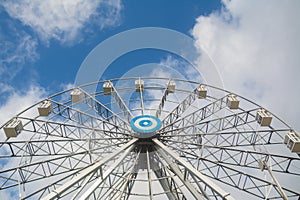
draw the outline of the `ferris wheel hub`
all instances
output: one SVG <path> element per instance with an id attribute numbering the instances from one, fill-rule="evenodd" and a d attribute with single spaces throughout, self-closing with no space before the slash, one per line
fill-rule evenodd
<path id="1" fill-rule="evenodd" d="M 138 137 L 141 138 L 149 138 L 155 135 L 157 130 L 159 130 L 162 124 L 162 123 L 157 117 L 149 115 L 140 115 L 133 118 L 130 123 L 132 129 L 136 132 Z"/>

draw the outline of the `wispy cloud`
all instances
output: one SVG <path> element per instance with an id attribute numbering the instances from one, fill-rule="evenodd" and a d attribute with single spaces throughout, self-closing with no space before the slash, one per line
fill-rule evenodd
<path id="1" fill-rule="evenodd" d="M 3 1 L 0 3 L 11 17 L 20 20 L 25 25 L 30 27 L 39 37 L 42 41 L 48 44 L 50 40 L 54 40 L 58 41 L 62 44 L 69 44 L 78 43 L 82 38 L 80 34 L 90 32 L 89 26 L 95 25 L 101 29 L 105 27 L 115 25 L 119 23 L 121 4 L 119 0 L 110 1 L 86 0 L 62 0 L 58 1 L 46 0 L 41 1 L 39 0 L 29 0 L 21 1 L 13 0 L 11 1 Z"/>
<path id="2" fill-rule="evenodd" d="M 300 113 L 299 109 L 295 108 L 300 101 L 300 84 L 298 76 L 300 73 L 300 61 L 299 57 L 300 45 L 300 28 L 298 20 L 300 16 L 298 10 L 300 6 L 300 2 L 296 1 L 275 1 L 271 3 L 268 1 L 251 1 L 223 0 L 224 6 L 222 10 L 211 14 L 208 16 L 200 16 L 197 20 L 196 24 L 193 29 L 192 33 L 196 40 L 196 46 L 205 49 L 217 65 L 225 84 L 226 89 L 231 90 L 244 95 L 260 103 L 290 122 L 299 129 L 300 127 L 296 121 L 300 117 Z"/>
<path id="3" fill-rule="evenodd" d="M 118 0 L 110 1 L 106 0 L 102 1 L 84 0 L 65 0 L 57 1 L 45 0 L 41 1 L 37 0 L 29 0 L 21 1 L 14 0 L 10 1 L 0 1 L 1 12 L 6 11 L 11 18 L 1 19 L 0 34 L 0 97 L 1 113 L 8 114 L 6 118 L 16 111 L 26 107 L 35 101 L 44 90 L 33 81 L 26 87 L 15 89 L 13 83 L 17 74 L 26 66 L 26 68 L 33 66 L 35 61 L 40 57 L 37 50 L 40 40 L 44 44 L 48 45 L 53 40 L 58 42 L 63 45 L 73 45 L 78 43 L 84 39 L 83 34 L 95 32 L 109 26 L 118 25 L 120 18 L 121 2 Z M 19 98 L 28 103 L 18 104 Z M 32 95 L 31 91 L 36 91 L 37 95 Z M 6 108 L 11 111 L 5 113 Z M 19 105 L 14 107 L 13 104 Z M 12 107 L 16 109 L 9 109 Z"/>
<path id="4" fill-rule="evenodd" d="M 14 29 L 10 27 L 8 27 L 10 30 L 10 35 L 6 37 L 1 37 L 0 40 L 1 49 L 0 50 L 0 72 L 1 82 L 7 82 L 13 79 L 17 73 L 21 70 L 25 63 L 34 62 L 39 56 L 36 49 L 37 47 L 37 40 L 34 39 L 29 35 L 24 32 L 20 31 L 21 32 L 16 33 Z"/>
<path id="5" fill-rule="evenodd" d="M 9 120 L 18 113 L 42 99 L 42 98 L 46 96 L 46 91 L 42 87 L 36 86 L 30 86 L 30 87 L 26 92 L 22 92 L 12 89 L 10 91 L 5 102 L 1 105 L 0 103 L 0 125 L 1 125 Z"/>

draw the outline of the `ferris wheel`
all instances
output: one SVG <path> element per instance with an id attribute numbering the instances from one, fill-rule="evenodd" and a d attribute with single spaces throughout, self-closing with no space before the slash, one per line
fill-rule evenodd
<path id="1" fill-rule="evenodd" d="M 105 80 L 84 85 L 55 94 L 31 106 L 14 117 L 1 127 L 0 160 L 0 196 L 19 199 L 164 199 L 300 199 L 300 140 L 297 132 L 269 111 L 241 96 L 219 88 L 197 82 L 178 79 L 139 77 Z"/>

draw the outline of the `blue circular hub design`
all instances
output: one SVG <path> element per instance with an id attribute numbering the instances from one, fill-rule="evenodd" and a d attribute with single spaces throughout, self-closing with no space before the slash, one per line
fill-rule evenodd
<path id="1" fill-rule="evenodd" d="M 139 136 L 143 138 L 150 137 L 154 135 L 156 131 L 160 128 L 162 124 L 160 120 L 157 117 L 149 115 L 141 115 L 133 118 L 130 123 L 131 127 L 135 132 L 140 133 Z"/>

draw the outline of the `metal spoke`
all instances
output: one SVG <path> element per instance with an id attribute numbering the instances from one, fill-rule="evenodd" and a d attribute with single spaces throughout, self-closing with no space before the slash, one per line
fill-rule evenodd
<path id="1" fill-rule="evenodd" d="M 102 176 L 97 179 L 80 198 L 80 200 L 88 199 L 91 195 L 97 188 L 101 184 L 106 180 L 115 168 L 117 168 L 117 167 L 130 152 L 132 148 L 127 148 L 116 161 L 108 170 L 104 172 Z M 80 191 L 79 189 L 78 192 Z"/>
<path id="2" fill-rule="evenodd" d="M 161 135 L 160 138 L 165 141 L 168 141 L 176 143 L 181 137 L 183 141 L 184 140 L 189 140 L 199 138 L 201 139 L 201 144 L 209 146 L 228 147 L 246 146 L 261 145 L 271 145 L 282 144 L 284 134 L 291 131 L 291 129 L 279 129 L 277 130 L 273 129 L 268 130 L 249 130 L 233 131 L 215 132 L 209 133 L 197 132 L 189 134 L 186 134 L 186 131 L 178 132 L 177 134 L 167 135 Z M 185 130 L 183 126 L 181 130 Z"/>
<path id="3" fill-rule="evenodd" d="M 211 169 L 203 171 L 206 175 L 219 181 L 237 188 L 258 197 L 265 199 L 266 197 L 264 193 L 264 187 L 274 187 L 274 193 L 271 198 L 282 198 L 282 195 L 278 187 L 275 183 L 262 179 L 246 173 L 245 171 L 241 172 L 235 168 L 230 167 L 223 164 L 211 161 L 207 159 L 201 159 L 202 163 Z M 283 187 L 282 188 L 289 198 L 298 197 L 300 196 L 300 192 L 295 191 Z"/>
<path id="4" fill-rule="evenodd" d="M 228 164 L 232 166 L 232 163 L 226 163 L 227 165 L 223 164 L 223 162 L 218 160 L 215 161 L 208 157 L 196 155 L 188 151 L 183 150 L 179 148 L 171 147 L 177 152 L 181 152 L 185 155 L 187 155 L 183 157 L 188 161 L 195 166 L 198 166 L 197 170 L 199 170 L 206 175 L 219 181 L 237 188 L 252 194 L 261 198 L 265 198 L 263 191 L 264 187 L 269 187 L 274 186 L 277 192 L 274 197 L 278 198 L 282 196 L 278 186 L 273 183 L 249 174 L 245 171 L 240 171 L 236 168 L 228 166 Z M 282 189 L 289 194 L 288 197 L 294 197 L 300 194 L 300 192 L 293 191 L 286 188 Z M 257 158 L 251 158 L 255 160 L 251 162 L 256 162 L 258 169 L 258 162 L 261 161 Z M 240 166 L 243 167 L 250 167 L 246 164 Z M 243 152 L 240 153 L 243 154 Z"/>
<path id="5" fill-rule="evenodd" d="M 184 100 L 175 107 L 162 121 L 163 125 L 166 126 L 171 123 L 177 120 L 189 107 L 189 106 L 193 104 L 197 98 L 196 91 L 196 89 L 194 89 L 193 92 L 186 96 Z"/>
<path id="6" fill-rule="evenodd" d="M 92 134 L 93 133 L 97 134 L 100 138 L 101 136 L 108 137 L 118 137 L 119 135 L 122 137 L 127 137 L 125 136 L 132 137 L 128 133 L 124 133 L 123 129 L 120 129 L 113 125 L 108 123 L 99 124 L 98 126 L 92 127 L 87 126 L 79 124 L 72 124 L 64 123 L 57 121 L 42 120 L 38 119 L 33 120 L 28 118 L 23 117 L 19 117 L 16 119 L 21 119 L 26 124 L 23 126 L 23 130 L 26 131 L 34 132 L 42 134 L 61 137 L 66 138 L 83 138 L 88 136 Z"/>
<path id="7" fill-rule="evenodd" d="M 211 190 L 211 193 L 218 196 L 223 198 L 224 199 L 233 199 L 230 194 L 224 191 L 205 176 L 198 171 L 191 165 L 187 162 L 185 161 L 177 155 L 171 150 L 162 143 L 156 139 L 153 139 L 153 142 L 158 146 L 160 150 L 163 150 L 166 154 L 170 156 L 177 162 L 181 164 L 185 171 L 183 172 L 188 173 L 193 175 L 191 176 L 197 177 L 199 181 L 201 181 L 205 186 Z"/>
<path id="8" fill-rule="evenodd" d="M 152 187 L 152 181 L 150 169 L 151 169 L 150 164 L 149 152 L 147 148 L 146 152 L 147 160 L 147 175 L 148 179 L 149 191 L 149 196 L 150 200 L 154 199 L 153 198 Z"/>
<path id="9" fill-rule="evenodd" d="M 168 130 L 173 126 L 178 126 L 178 124 L 195 124 L 200 122 L 226 107 L 226 100 L 227 96 L 221 98 L 216 100 L 209 104 L 189 114 L 174 121 L 172 121 L 172 123 L 167 124 L 161 131 L 161 133 L 165 133 Z"/>
<path id="10" fill-rule="evenodd" d="M 5 154 L 1 155 L 0 158 L 18 157 L 22 157 L 31 156 L 29 157 L 52 155 L 64 155 L 76 152 L 82 150 L 88 151 L 94 150 L 98 148 L 106 148 L 110 146 L 118 146 L 121 144 L 126 143 L 127 140 L 115 142 L 113 143 L 110 141 L 117 140 L 112 138 L 104 140 L 91 139 L 61 139 L 63 140 L 55 139 L 49 139 L 46 137 L 43 139 L 38 140 L 22 141 L 18 141 L 0 142 L 2 147 L 9 150 L 9 155 L 7 151 Z M 91 150 L 90 146 L 91 141 L 95 146 Z"/>
<path id="11" fill-rule="evenodd" d="M 113 90 L 112 92 L 112 96 L 116 102 L 120 110 L 124 112 L 122 112 L 124 116 L 124 118 L 127 120 L 128 124 L 133 116 L 131 112 L 128 108 L 126 104 L 125 104 L 123 100 L 114 86 L 112 85 Z"/>
<path id="12" fill-rule="evenodd" d="M 49 199 L 53 199 L 58 197 L 62 194 L 64 193 L 74 185 L 78 183 L 84 179 L 91 174 L 96 172 L 96 171 L 100 170 L 100 173 L 102 173 L 101 166 L 108 161 L 112 159 L 121 152 L 126 149 L 130 147 L 133 148 L 133 144 L 135 143 L 137 139 L 132 139 L 132 140 L 124 145 L 119 149 L 103 159 L 95 163 L 91 166 L 87 168 L 83 171 L 77 176 L 57 189 L 53 191 L 45 197 L 43 198 L 44 200 Z"/>
<path id="13" fill-rule="evenodd" d="M 121 130 L 125 132 L 128 132 L 128 128 L 127 124 L 122 123 L 117 117 L 112 117 L 112 118 L 111 122 L 108 122 L 102 118 L 97 118 L 94 116 L 81 111 L 69 106 L 53 101 L 52 102 L 57 105 L 55 107 L 54 105 L 53 113 L 57 115 L 81 125 L 93 128 L 101 127 L 104 125 L 109 125 L 115 128 L 116 131 Z M 105 111 L 108 112 L 110 111 Z"/>
<path id="14" fill-rule="evenodd" d="M 251 150 L 236 149 L 228 147 L 206 146 L 202 149 L 201 155 L 199 155 L 198 149 L 203 146 L 200 144 L 189 142 L 171 141 L 173 142 L 169 144 L 170 140 L 166 140 L 164 144 L 174 150 L 179 152 L 182 155 L 186 155 L 183 157 L 188 157 L 196 160 L 207 159 L 215 162 L 222 163 L 235 166 L 239 166 L 247 168 L 252 168 L 259 169 L 259 162 L 263 161 L 272 163 L 272 171 L 277 172 L 294 175 L 300 175 L 299 171 L 294 167 L 300 165 L 300 157 L 293 157 L 277 154 L 268 153 Z M 188 148 L 182 148 L 181 143 L 190 147 Z"/>
<path id="15" fill-rule="evenodd" d="M 241 126 L 256 121 L 255 116 L 253 112 L 257 111 L 259 109 L 253 109 L 251 110 L 245 111 L 237 113 L 220 118 L 210 120 L 206 121 L 194 122 L 194 125 L 187 121 L 183 120 L 182 120 L 175 122 L 177 128 L 170 128 L 170 126 L 166 127 L 161 130 L 164 134 L 171 134 L 174 132 L 179 132 L 183 130 L 188 131 L 192 131 L 197 125 L 197 129 L 204 133 L 219 132 L 225 130 L 232 129 L 238 126 Z"/>
<path id="16" fill-rule="evenodd" d="M 195 199 L 199 199 L 199 200 L 203 199 L 203 197 L 201 193 L 195 189 L 191 182 L 189 181 L 181 171 L 179 167 L 174 164 L 168 157 L 163 150 L 159 149 L 158 150 L 159 154 L 160 154 L 170 167 L 171 169 L 174 173 L 177 176 L 190 192 L 192 194 L 190 195 L 185 192 L 183 192 L 186 198 L 192 195 Z"/>
<path id="17" fill-rule="evenodd" d="M 141 114 L 144 115 L 144 105 L 143 94 L 143 90 L 141 82 L 141 81 L 140 77 L 138 81 L 139 81 L 139 86 L 138 90 L 140 91 L 138 91 L 140 95 L 140 99 L 141 109 Z"/>
<path id="18" fill-rule="evenodd" d="M 152 165 L 154 165 L 156 170 L 154 170 L 154 172 L 159 181 L 159 182 L 168 198 L 168 199 L 172 200 L 181 199 L 187 199 L 187 197 L 183 194 L 184 192 L 175 180 L 175 178 L 171 171 L 165 166 L 164 165 L 162 160 L 160 156 L 156 154 L 156 158 L 154 162 L 152 162 Z"/>
<path id="19" fill-rule="evenodd" d="M 100 102 L 93 96 L 87 92 L 82 89 L 80 90 L 84 93 L 85 97 L 83 101 L 85 103 L 91 108 L 96 111 L 97 114 L 103 119 L 114 124 L 118 124 L 120 126 L 124 128 L 128 128 L 128 121 L 126 121 L 124 120 Z"/>
<path id="20" fill-rule="evenodd" d="M 137 163 L 140 153 L 139 151 L 138 153 L 135 160 L 134 160 L 133 164 L 131 168 L 128 172 L 127 175 L 124 176 L 124 184 L 123 182 L 122 187 L 119 192 L 118 190 L 116 193 L 116 195 L 118 195 L 118 199 L 121 199 L 125 193 L 126 196 L 126 194 L 125 190 L 127 189 L 127 197 L 129 197 L 131 190 L 132 187 L 134 183 L 134 181 L 136 177 L 137 173 L 134 173 L 134 171 L 136 168 Z M 112 196 L 114 197 L 111 199 L 116 199 L 117 197 Z"/>
<path id="21" fill-rule="evenodd" d="M 161 114 L 166 101 L 167 95 L 169 94 L 167 88 L 167 86 L 166 86 L 162 95 L 162 97 L 159 104 L 158 108 L 157 108 L 155 116 L 159 118 Z"/>

